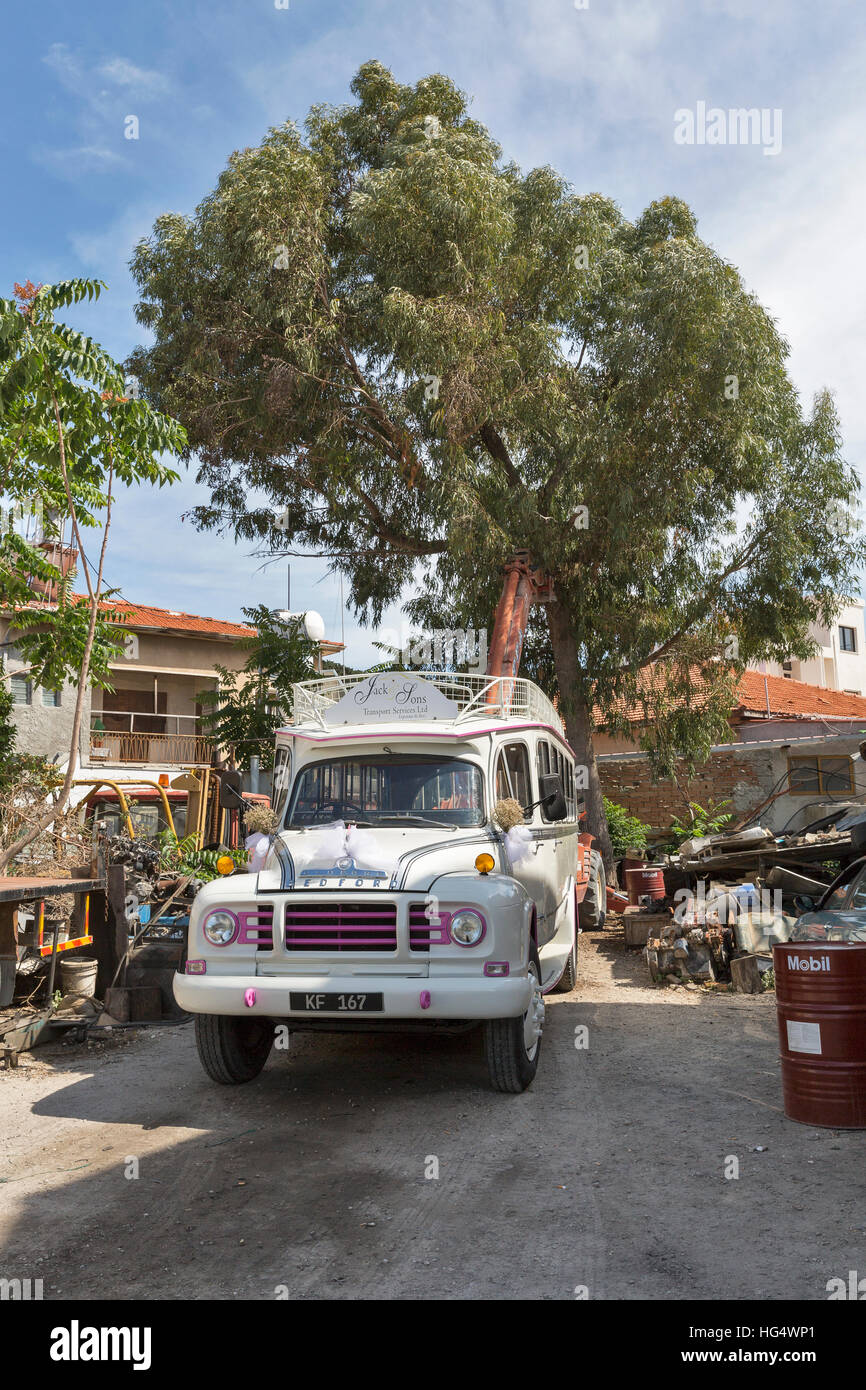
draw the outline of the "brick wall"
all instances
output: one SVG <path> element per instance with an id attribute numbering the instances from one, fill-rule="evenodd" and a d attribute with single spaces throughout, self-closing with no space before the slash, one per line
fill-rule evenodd
<path id="1" fill-rule="evenodd" d="M 758 806 L 771 791 L 774 781 L 773 763 L 769 750 L 749 751 L 739 746 L 729 752 L 716 753 L 688 779 L 683 763 L 675 780 L 652 782 L 648 760 L 643 758 L 603 759 L 597 763 L 604 793 L 610 799 L 628 808 L 631 813 L 654 829 L 667 830 L 674 816 L 683 817 L 688 801 L 695 801 L 703 805 L 729 800 L 731 804 L 725 809 L 740 815 Z"/>

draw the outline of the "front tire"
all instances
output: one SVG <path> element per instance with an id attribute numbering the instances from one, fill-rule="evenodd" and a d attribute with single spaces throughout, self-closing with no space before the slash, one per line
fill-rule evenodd
<path id="1" fill-rule="evenodd" d="M 274 1028 L 271 1019 L 201 1014 L 195 1016 L 195 1034 L 197 1050 L 203 1067 L 212 1080 L 223 1085 L 241 1084 L 251 1081 L 260 1074 L 266 1062 L 274 1040 Z"/>
<path id="2" fill-rule="evenodd" d="M 601 855 L 594 848 L 591 852 L 589 883 L 583 900 L 579 905 L 579 924 L 582 930 L 600 930 L 604 927 L 606 916 L 606 877 L 604 865 Z"/>
<path id="3" fill-rule="evenodd" d="M 485 1048 L 492 1087 L 499 1092 L 515 1094 L 523 1092 L 531 1083 L 537 1071 L 541 1047 L 544 1012 L 540 964 L 536 948 L 533 942 L 527 971 L 534 982 L 528 1007 L 525 1015 L 512 1018 L 489 1020 L 485 1026 Z"/>

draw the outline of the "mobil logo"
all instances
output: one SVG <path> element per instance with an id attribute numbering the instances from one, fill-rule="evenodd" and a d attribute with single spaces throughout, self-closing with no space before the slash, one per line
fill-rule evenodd
<path id="1" fill-rule="evenodd" d="M 789 953 L 786 957 L 789 970 L 808 973 L 830 972 L 830 955 L 821 955 L 795 956 Z"/>

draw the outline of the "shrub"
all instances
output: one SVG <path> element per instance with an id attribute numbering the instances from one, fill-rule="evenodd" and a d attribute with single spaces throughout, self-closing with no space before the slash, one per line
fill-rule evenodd
<path id="1" fill-rule="evenodd" d="M 627 808 L 604 797 L 604 805 L 614 858 L 623 858 L 630 849 L 636 849 L 642 857 L 646 853 L 649 827 L 629 812 Z"/>

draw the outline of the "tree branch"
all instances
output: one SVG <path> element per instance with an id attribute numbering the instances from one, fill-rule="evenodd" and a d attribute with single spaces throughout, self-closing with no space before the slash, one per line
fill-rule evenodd
<path id="1" fill-rule="evenodd" d="M 512 459 L 508 449 L 500 434 L 491 421 L 487 420 L 481 427 L 479 431 L 479 437 L 490 456 L 502 466 L 510 482 L 515 489 L 525 494 L 526 490 L 525 485 Z"/>
<path id="2" fill-rule="evenodd" d="M 725 580 L 742 568 L 753 553 L 762 538 L 762 533 L 755 536 L 749 544 L 716 579 L 714 583 L 688 613 L 685 620 L 674 634 L 647 656 L 622 668 L 623 673 L 632 673 L 654 663 L 670 651 L 687 633 L 697 620 L 706 615 L 707 610 L 713 600 L 718 597 Z"/>

